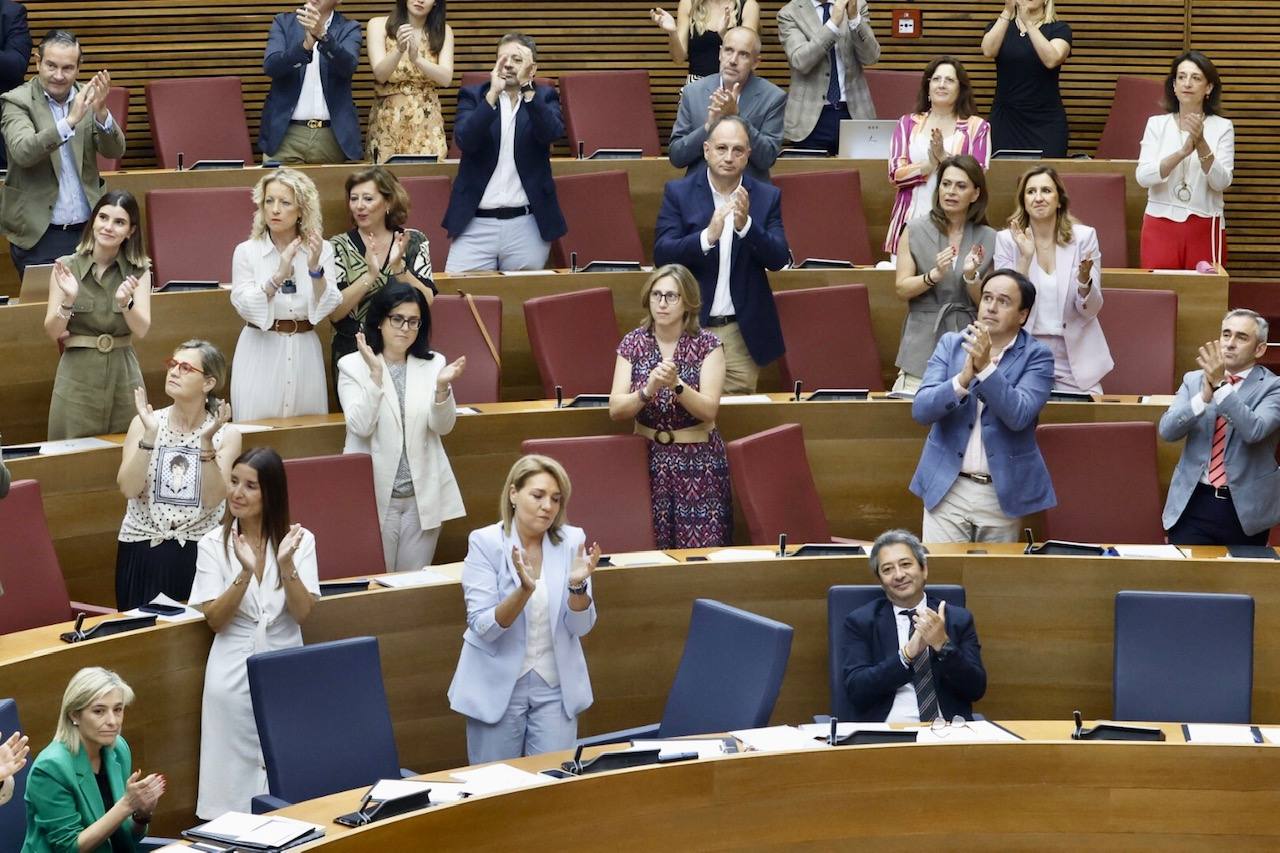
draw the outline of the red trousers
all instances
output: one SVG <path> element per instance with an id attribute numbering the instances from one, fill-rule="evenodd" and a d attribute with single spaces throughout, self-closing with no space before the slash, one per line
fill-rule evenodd
<path id="1" fill-rule="evenodd" d="M 1140 267 L 1148 269 L 1180 269 L 1193 270 L 1200 261 L 1213 262 L 1212 225 L 1214 220 L 1204 217 L 1192 215 L 1184 222 L 1177 222 L 1164 218 L 1144 214 L 1140 248 Z M 1225 232 L 1219 221 L 1220 263 L 1226 267 L 1227 251 Z"/>

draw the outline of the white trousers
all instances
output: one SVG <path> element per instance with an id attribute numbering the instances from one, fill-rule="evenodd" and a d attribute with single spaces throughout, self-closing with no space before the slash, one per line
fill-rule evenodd
<path id="1" fill-rule="evenodd" d="M 535 217 L 531 213 L 511 219 L 475 217 L 451 243 L 445 270 L 451 273 L 457 272 L 525 270 L 540 270 L 546 267 L 551 243 L 542 240 Z"/>
<path id="2" fill-rule="evenodd" d="M 387 572 L 415 571 L 431 564 L 441 528 L 437 527 L 425 531 L 422 527 L 416 497 L 391 497 L 381 528 L 385 564 Z"/>

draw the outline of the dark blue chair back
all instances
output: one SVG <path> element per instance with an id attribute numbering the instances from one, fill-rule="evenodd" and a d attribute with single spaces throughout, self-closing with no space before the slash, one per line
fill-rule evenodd
<path id="1" fill-rule="evenodd" d="M 265 760 L 270 794 L 293 803 L 371 784 L 381 778 L 400 779 L 397 750 L 382 677 L 378 643 L 375 637 L 359 637 L 252 655 L 246 664 L 254 714 Z"/>
<path id="2" fill-rule="evenodd" d="M 1254 599 L 1249 595 L 1170 592 L 1121 591 L 1116 594 L 1113 693 L 1113 718 L 1119 720 L 1248 724 L 1251 720 L 1254 611 Z"/>
<path id="3" fill-rule="evenodd" d="M 22 849 L 25 833 L 25 824 L 26 812 L 24 798 L 26 782 L 35 754 L 35 750 L 29 755 L 27 764 L 15 777 L 15 787 L 12 799 L 8 804 L 0 808 L 0 850 L 15 851 Z M 12 699 L 2 699 L 0 703 L 0 743 L 21 728 L 16 701 Z"/>
<path id="4" fill-rule="evenodd" d="M 789 657 L 793 634 L 791 626 L 712 600 L 698 598 L 693 604 L 691 620 L 683 653 L 664 711 L 658 734 L 662 738 L 761 727 L 767 725 L 777 699 Z"/>
<path id="5" fill-rule="evenodd" d="M 843 677 L 844 657 L 842 643 L 844 619 L 849 613 L 866 604 L 884 597 L 884 589 L 878 584 L 864 585 L 833 585 L 828 592 L 828 636 L 829 686 L 831 701 L 831 715 L 843 720 L 854 720 L 853 706 L 845 690 Z M 948 584 L 929 584 L 926 588 L 926 594 L 940 599 L 950 605 L 966 606 L 966 596 L 964 586 Z"/>

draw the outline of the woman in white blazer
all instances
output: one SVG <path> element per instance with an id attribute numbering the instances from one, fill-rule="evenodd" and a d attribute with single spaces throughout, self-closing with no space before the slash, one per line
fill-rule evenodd
<path id="1" fill-rule="evenodd" d="M 465 514 L 460 492 L 439 437 L 452 431 L 457 414 L 451 384 L 465 369 L 465 356 L 447 364 L 443 355 L 429 350 L 430 314 L 425 298 L 416 288 L 398 282 L 379 290 L 369 305 L 364 332 L 357 334 L 358 351 L 339 359 L 338 390 L 347 426 L 344 453 L 371 453 L 375 488 L 387 571 L 418 570 L 431 563 L 442 523 Z"/>
<path id="2" fill-rule="evenodd" d="M 571 483 L 561 465 L 548 457 L 528 454 L 516 462 L 508 476 L 500 498 L 500 522 L 472 532 L 462 574 L 468 625 L 455 675 L 448 691 L 451 708 L 467 717 L 468 761 L 477 764 L 572 748 L 577 738 L 577 716 L 592 704 L 593 696 L 580 640 L 594 626 L 596 615 L 590 580 L 601 554 L 597 543 L 587 550 L 583 530 L 565 524 Z"/>
<path id="3" fill-rule="evenodd" d="M 1037 297 L 1024 327 L 1053 352 L 1055 363 L 1054 387 L 1058 390 L 1102 394 L 1101 381 L 1115 366 L 1097 316 L 1103 304 L 1101 281 L 1102 264 L 1096 231 L 1069 215 L 1069 199 L 1060 177 L 1051 166 L 1038 166 L 1023 174 L 1019 181 L 1014 214 L 1010 217 L 1008 227 L 997 235 L 995 249 L 995 269 L 1012 268 L 1027 276 L 1036 287 Z"/>

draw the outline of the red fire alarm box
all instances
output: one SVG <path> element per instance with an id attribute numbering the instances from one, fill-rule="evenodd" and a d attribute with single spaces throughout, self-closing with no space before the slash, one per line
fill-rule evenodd
<path id="1" fill-rule="evenodd" d="M 920 9 L 893 9 L 891 13 L 892 29 L 892 38 L 901 39 L 918 39 L 922 36 L 921 13 Z"/>

